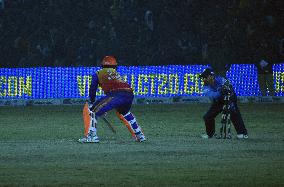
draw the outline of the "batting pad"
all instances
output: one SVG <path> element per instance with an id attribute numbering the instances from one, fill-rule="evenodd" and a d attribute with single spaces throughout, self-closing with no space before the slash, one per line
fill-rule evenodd
<path id="1" fill-rule="evenodd" d="M 84 130 L 84 135 L 87 136 L 88 134 L 91 122 L 91 117 L 90 115 L 88 103 L 86 102 L 83 109 L 83 114 Z"/>
<path id="2" fill-rule="evenodd" d="M 129 123 L 123 116 L 123 115 L 118 112 L 116 112 L 116 114 L 118 117 L 123 123 L 127 128 L 129 132 L 130 132 L 132 137 L 135 138 L 136 137 L 134 131 Z"/>

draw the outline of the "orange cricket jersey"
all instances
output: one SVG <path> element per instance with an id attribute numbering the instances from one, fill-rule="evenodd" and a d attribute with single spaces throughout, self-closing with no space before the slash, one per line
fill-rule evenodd
<path id="1" fill-rule="evenodd" d="M 115 69 L 111 68 L 103 68 L 97 72 L 97 74 L 99 81 L 99 86 L 101 87 L 105 94 L 112 92 L 119 91 L 132 91 L 132 90 L 129 84 L 123 80 L 119 74 Z"/>

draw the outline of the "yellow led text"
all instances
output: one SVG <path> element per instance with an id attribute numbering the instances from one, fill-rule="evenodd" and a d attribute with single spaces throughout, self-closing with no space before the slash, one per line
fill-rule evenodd
<path id="1" fill-rule="evenodd" d="M 30 96 L 32 95 L 32 77 L 30 76 L 25 77 L 11 76 L 0 76 L 0 97 L 4 97 L 8 96 L 12 97 L 21 96 L 25 95 Z"/>
<path id="2" fill-rule="evenodd" d="M 80 96 L 89 96 L 88 93 L 89 95 L 89 91 L 91 84 L 92 80 L 92 76 L 88 75 L 84 75 L 86 76 L 77 76 L 77 80 L 78 88 Z M 103 93 L 102 89 L 99 87 L 96 94 L 98 96 L 102 95 Z"/>
<path id="3" fill-rule="evenodd" d="M 276 82 L 275 80 L 275 91 L 276 93 L 283 92 L 284 92 L 284 72 L 274 72 Z"/>

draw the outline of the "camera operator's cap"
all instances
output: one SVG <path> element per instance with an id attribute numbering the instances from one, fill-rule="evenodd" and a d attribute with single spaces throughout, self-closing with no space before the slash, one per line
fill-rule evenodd
<path id="1" fill-rule="evenodd" d="M 206 68 L 199 76 L 199 78 L 206 78 L 210 75 L 214 75 L 214 73 L 212 69 L 210 68 Z"/>

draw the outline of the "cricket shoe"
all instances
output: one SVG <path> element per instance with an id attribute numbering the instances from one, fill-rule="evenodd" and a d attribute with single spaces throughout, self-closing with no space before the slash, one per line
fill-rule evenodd
<path id="1" fill-rule="evenodd" d="M 86 136 L 78 140 L 78 142 L 83 143 L 98 143 L 99 141 L 99 137 L 97 136 L 87 136 L 86 138 Z"/>
<path id="2" fill-rule="evenodd" d="M 201 134 L 201 138 L 204 139 L 209 139 L 213 137 L 217 137 L 217 135 L 215 133 L 213 136 L 209 136 L 206 134 Z"/>
<path id="3" fill-rule="evenodd" d="M 248 135 L 246 134 L 237 134 L 237 138 L 240 139 L 248 139 Z"/>
<path id="4" fill-rule="evenodd" d="M 201 134 L 201 138 L 205 139 L 209 139 L 210 137 L 206 134 Z"/>
<path id="5" fill-rule="evenodd" d="M 141 131 L 136 134 L 135 132 L 136 138 L 137 143 L 138 142 L 142 142 L 146 141 L 146 139 L 143 133 Z"/>

